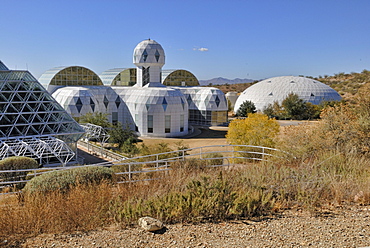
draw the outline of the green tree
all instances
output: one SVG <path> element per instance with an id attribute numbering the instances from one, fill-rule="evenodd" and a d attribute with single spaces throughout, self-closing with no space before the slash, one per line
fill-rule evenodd
<path id="1" fill-rule="evenodd" d="M 111 125 L 111 127 L 108 132 L 110 136 L 110 137 L 109 141 L 113 143 L 118 143 L 120 147 L 121 146 L 128 140 L 131 140 L 130 144 L 131 143 L 136 143 L 137 141 L 137 137 L 136 133 L 132 130 L 131 130 L 129 126 L 127 124 L 125 127 L 119 122 L 116 124 Z"/>
<path id="2" fill-rule="evenodd" d="M 241 117 L 247 117 L 249 113 L 256 113 L 256 109 L 255 105 L 252 101 L 246 100 L 240 106 L 236 113 L 236 116 Z"/>
<path id="3" fill-rule="evenodd" d="M 106 129 L 110 137 L 109 142 L 113 143 L 117 143 L 119 147 L 124 153 L 129 154 L 135 154 L 139 152 L 139 149 L 134 145 L 138 141 L 136 133 L 132 130 L 130 128 L 128 125 L 124 126 L 119 122 L 115 124 L 111 124 L 108 120 L 108 115 L 105 113 L 98 112 L 94 113 L 88 113 L 80 117 L 80 123 L 89 123 L 100 126 Z"/>
<path id="4" fill-rule="evenodd" d="M 311 102 L 306 102 L 306 112 L 302 115 L 303 119 L 316 119 L 320 118 L 320 114 L 322 109 L 320 106 L 312 104 Z"/>
<path id="5" fill-rule="evenodd" d="M 270 118 L 274 118 L 279 119 L 283 118 L 284 114 L 282 107 L 278 102 L 279 101 L 274 101 L 271 105 L 271 103 L 266 106 L 263 110 L 262 112 Z"/>
<path id="6" fill-rule="evenodd" d="M 297 94 L 291 93 L 283 100 L 282 104 L 283 110 L 284 108 L 285 115 L 284 117 L 288 119 L 303 119 L 305 114 L 307 110 L 307 106 L 305 101 L 298 96 Z"/>
<path id="7" fill-rule="evenodd" d="M 127 125 L 124 127 L 119 121 L 117 124 L 113 124 L 109 130 L 108 132 L 110 136 L 110 137 L 109 141 L 113 143 L 117 143 L 122 152 L 129 154 L 134 154 L 138 153 L 138 149 L 134 144 L 138 142 L 138 137 L 136 133 Z"/>
<path id="8" fill-rule="evenodd" d="M 79 120 L 80 123 L 89 123 L 100 126 L 104 128 L 109 128 L 111 125 L 109 121 L 108 120 L 108 114 L 99 112 L 94 112 L 96 113 L 88 113 L 80 117 Z"/>

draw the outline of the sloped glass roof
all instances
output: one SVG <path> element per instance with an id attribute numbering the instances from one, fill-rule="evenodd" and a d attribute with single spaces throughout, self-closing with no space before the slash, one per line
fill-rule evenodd
<path id="1" fill-rule="evenodd" d="M 0 71 L 3 70 L 9 70 L 1 60 L 0 63 Z"/>
<path id="2" fill-rule="evenodd" d="M 9 70 L 0 72 L 0 140 L 4 140 L 12 138 L 25 138 L 46 136 L 67 135 L 75 135 L 75 142 L 83 135 L 84 131 L 78 124 L 42 86 L 28 71 L 17 71 Z"/>
<path id="3" fill-rule="evenodd" d="M 100 77 L 91 70 L 87 68 L 79 66 L 62 66 L 60 67 L 53 68 L 43 73 L 39 79 L 40 83 L 46 87 L 46 86 L 50 85 L 71 86 L 96 85 L 103 85 L 102 81 L 101 81 Z"/>
<path id="4" fill-rule="evenodd" d="M 110 69 L 103 72 L 99 75 L 104 85 L 121 86 L 131 86 L 135 84 L 136 84 L 136 68 L 113 68 L 115 69 Z"/>
<path id="5" fill-rule="evenodd" d="M 175 70 L 171 69 L 173 70 L 162 70 L 162 82 L 164 85 L 171 86 L 199 86 L 199 82 L 197 78 L 190 72 L 186 70 L 183 70 L 179 69 Z"/>

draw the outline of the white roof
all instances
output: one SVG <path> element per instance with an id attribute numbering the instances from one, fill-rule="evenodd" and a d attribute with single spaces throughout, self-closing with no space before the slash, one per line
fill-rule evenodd
<path id="1" fill-rule="evenodd" d="M 163 66 L 165 63 L 165 55 L 164 50 L 160 44 L 153 40 L 149 39 L 141 42 L 135 47 L 133 57 L 133 63 L 136 65 L 143 65 L 147 66 L 154 65 Z"/>
<path id="2" fill-rule="evenodd" d="M 238 98 L 235 105 L 234 110 L 236 112 L 242 103 L 247 100 L 252 101 L 255 105 L 257 110 L 261 111 L 269 104 L 271 104 L 276 101 L 280 103 L 291 93 L 297 94 L 302 99 L 307 102 L 317 105 L 324 101 L 341 101 L 341 96 L 336 91 L 327 85 L 313 79 L 303 77 L 291 76 L 282 76 L 280 77 L 276 77 L 263 80 L 246 89 Z"/>

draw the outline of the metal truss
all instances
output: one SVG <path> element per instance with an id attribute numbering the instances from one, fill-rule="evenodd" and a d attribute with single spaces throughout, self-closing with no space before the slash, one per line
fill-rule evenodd
<path id="1" fill-rule="evenodd" d="M 110 136 L 103 127 L 89 123 L 85 123 L 87 124 L 80 124 L 85 131 L 85 133 L 84 137 L 88 140 L 94 139 L 101 143 L 102 144 L 107 142 L 110 137 Z"/>
<path id="2" fill-rule="evenodd" d="M 60 163 L 63 165 L 65 165 L 75 157 L 75 153 L 66 143 L 61 140 L 51 136 L 44 136 L 46 137 L 34 138 L 15 139 L 1 140 L 0 143 L 0 159 L 12 156 L 25 156 L 33 158 L 37 160 L 41 164 Z"/>

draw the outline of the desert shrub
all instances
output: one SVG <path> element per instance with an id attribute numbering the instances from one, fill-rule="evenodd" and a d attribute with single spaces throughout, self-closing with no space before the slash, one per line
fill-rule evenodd
<path id="1" fill-rule="evenodd" d="M 114 173 L 128 172 L 141 171 L 143 170 L 143 164 L 133 164 L 131 165 L 126 164 L 122 165 L 114 165 L 111 167 Z M 149 173 L 145 173 L 142 175 L 143 173 L 135 173 L 135 174 L 128 175 L 130 174 L 123 174 L 115 175 L 117 181 L 119 182 L 133 180 L 138 180 L 141 176 L 145 176 Z"/>
<path id="2" fill-rule="evenodd" d="M 58 190 L 53 191 L 48 194 L 39 194 L 25 195 L 25 199 L 20 206 L 13 203 L 0 206 L 0 237 L 9 237 L 13 235 L 26 236 L 35 235 L 43 233 L 60 233 L 92 230 L 109 224 L 109 205 L 112 198 L 112 185 L 108 183 L 102 183 L 97 186 L 92 184 L 84 185 L 78 185 L 65 192 Z"/>
<path id="3" fill-rule="evenodd" d="M 235 145 L 250 145 L 272 147 L 276 144 L 274 139 L 277 135 L 279 131 L 279 125 L 276 120 L 268 118 L 268 116 L 258 113 L 253 114 L 248 114 L 248 118 L 244 119 L 235 119 L 230 123 L 228 132 L 226 137 L 229 143 Z"/>
<path id="4" fill-rule="evenodd" d="M 319 152 L 326 151 L 337 151 L 346 154 L 370 154 L 370 111 L 369 104 L 364 104 L 367 99 L 363 99 L 356 107 L 342 103 L 334 105 L 333 107 L 329 106 L 324 109 L 321 114 L 321 121 L 314 124 L 304 125 L 285 127 L 282 131 L 279 137 L 279 143 L 278 148 L 293 154 L 296 158 L 311 159 Z"/>
<path id="5" fill-rule="evenodd" d="M 204 154 L 203 159 L 205 159 L 205 164 L 209 166 L 216 165 L 223 165 L 223 155 L 220 153 L 209 153 L 205 155 Z"/>
<path id="6" fill-rule="evenodd" d="M 36 160 L 26 157 L 9 157 L 0 161 L 0 171 L 3 170 L 14 170 L 31 169 L 35 169 L 39 167 L 39 165 Z M 23 172 L 8 172 L 0 173 L 0 180 L 7 181 L 17 181 L 25 179 L 26 175 L 29 172 L 25 171 Z M 23 184 L 18 184 L 17 183 L 16 188 L 20 189 L 25 185 Z"/>
<path id="7" fill-rule="evenodd" d="M 244 179 L 243 174 L 238 174 L 239 170 L 234 170 L 226 171 L 213 169 L 206 172 L 200 171 L 195 173 L 185 172 L 181 169 L 172 171 L 168 177 L 164 178 L 164 182 L 170 186 L 171 190 L 160 190 L 160 194 L 156 191 L 152 193 L 148 193 L 143 197 L 139 197 L 135 196 L 135 192 L 123 202 L 116 202 L 112 212 L 116 221 L 130 223 L 139 217 L 145 215 L 153 216 L 169 223 L 180 222 L 188 222 L 213 221 L 226 220 L 231 218 L 248 217 L 263 215 L 271 212 L 275 204 L 275 197 L 269 187 L 260 186 L 257 181 L 260 178 L 266 177 L 260 175 L 246 173 L 249 179 Z M 246 183 L 247 180 L 254 180 L 253 185 Z"/>
<path id="8" fill-rule="evenodd" d="M 188 178 L 185 182 L 185 187 L 181 187 L 176 190 L 172 190 L 163 194 L 149 197 L 146 199 L 132 197 L 125 202 L 118 205 L 115 212 L 116 220 L 120 222 L 130 222 L 143 215 L 147 215 L 154 216 L 168 222 L 190 221 L 197 222 L 204 220 L 214 221 L 227 218 L 230 215 L 229 210 L 232 206 L 235 194 L 232 190 L 232 186 L 227 180 L 222 177 L 222 172 L 218 175 L 206 175 L 202 173 L 194 178 Z"/>
<path id="9" fill-rule="evenodd" d="M 296 126 L 287 126 L 282 129 L 280 134 L 278 138 L 277 147 L 279 149 L 286 152 L 285 154 L 280 154 L 291 161 L 289 162 L 293 162 L 293 160 L 299 161 L 303 160 L 304 161 L 308 159 L 313 159 L 319 151 L 328 150 L 327 142 L 321 128 L 321 123 L 317 123 L 315 124 L 303 124 Z"/>
<path id="10" fill-rule="evenodd" d="M 87 167 L 82 167 L 49 172 L 36 177 L 32 179 L 28 182 L 24 188 L 23 192 L 27 194 L 32 194 L 42 192 L 42 193 L 47 192 L 58 190 L 62 192 L 66 192 L 75 186 L 79 184 L 85 185 L 86 184 L 97 184 L 103 181 L 113 181 L 113 170 L 109 168 L 104 167 L 86 166 Z"/>
<path id="11" fill-rule="evenodd" d="M 183 160 L 178 160 L 174 162 L 171 163 L 171 169 L 174 170 L 181 170 L 185 171 L 194 172 L 196 173 L 205 169 L 207 164 L 204 160 L 197 159 L 193 158 L 187 158 Z"/>

